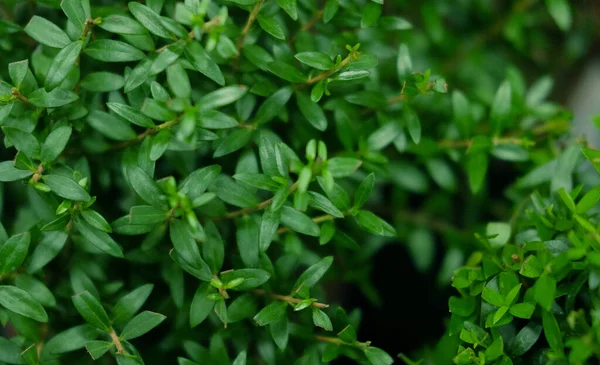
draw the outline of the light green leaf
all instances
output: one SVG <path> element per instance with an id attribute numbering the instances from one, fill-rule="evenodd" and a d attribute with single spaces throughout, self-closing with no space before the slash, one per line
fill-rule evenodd
<path id="1" fill-rule="evenodd" d="M 89 43 L 85 48 L 84 52 L 91 57 L 103 62 L 129 62 L 141 60 L 145 58 L 145 54 L 138 49 L 126 43 L 120 41 L 108 39 L 101 39 Z"/>
<path id="2" fill-rule="evenodd" d="M 152 33 L 158 36 L 163 38 L 172 39 L 174 35 L 162 24 L 160 16 L 147 6 L 137 2 L 128 2 L 128 7 L 133 16 L 147 29 Z"/>
<path id="3" fill-rule="evenodd" d="M 61 175 L 54 175 L 50 174 L 48 175 L 43 175 L 42 178 L 43 182 L 55 193 L 60 196 L 67 199 L 78 201 L 87 201 L 91 198 L 87 191 L 76 182 L 71 179 Z"/>

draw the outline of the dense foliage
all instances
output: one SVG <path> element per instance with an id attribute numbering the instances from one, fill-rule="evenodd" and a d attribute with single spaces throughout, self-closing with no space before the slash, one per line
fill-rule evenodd
<path id="1" fill-rule="evenodd" d="M 4 144 L 0 159 L 0 320 L 10 338 L 0 337 L 0 364 L 180 364 L 282 364 L 311 365 L 347 360 L 362 364 L 390 365 L 402 347 L 382 349 L 360 335 L 361 308 L 341 308 L 339 291 L 354 285 L 374 305 L 383 305 L 378 288 L 393 291 L 401 278 L 392 276 L 382 285 L 369 279 L 376 253 L 386 244 L 405 244 L 417 271 L 437 274 L 440 289 L 452 286 L 458 291 L 449 301 L 448 331 L 438 343 L 425 343 L 420 351 L 400 359 L 408 364 L 581 364 L 600 355 L 598 203 L 600 180 L 580 151 L 595 165 L 600 153 L 565 137 L 572 114 L 547 99 L 554 84 L 549 74 L 579 61 L 591 43 L 594 24 L 573 21 L 574 15 L 587 12 L 562 0 L 501 2 L 428 0 L 422 4 L 377 0 L 152 0 L 133 2 L 110 0 L 3 0 L 0 6 L 0 123 Z M 410 336 L 412 328 L 390 329 L 390 336 Z"/>

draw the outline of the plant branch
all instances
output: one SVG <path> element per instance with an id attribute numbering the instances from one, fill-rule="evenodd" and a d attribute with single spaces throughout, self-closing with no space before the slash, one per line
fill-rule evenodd
<path id="1" fill-rule="evenodd" d="M 117 352 L 115 353 L 120 354 L 125 354 L 125 351 L 123 346 L 121 342 L 114 329 L 112 328 L 111 327 L 109 334 L 111 338 L 113 343 L 116 346 Z"/>
<path id="2" fill-rule="evenodd" d="M 352 52 L 343 60 L 342 60 L 338 66 L 330 70 L 313 77 L 309 79 L 304 83 L 296 85 L 295 89 L 297 90 L 301 88 L 309 85 L 314 84 L 336 73 L 348 65 L 351 61 L 357 57 L 357 52 Z"/>
<path id="3" fill-rule="evenodd" d="M 294 304 L 298 304 L 304 301 L 303 300 L 289 296 L 271 293 L 267 293 L 264 289 L 256 289 L 252 291 L 254 294 L 262 296 L 267 296 L 273 299 Z M 323 308 L 327 308 L 330 306 L 327 304 L 316 302 L 312 302 L 312 307 L 323 309 Z"/>
<path id="4" fill-rule="evenodd" d="M 313 218 L 312 219 L 313 222 L 318 224 L 327 221 L 338 219 L 338 218 L 332 215 L 327 214 L 327 215 L 318 216 Z M 291 231 L 291 229 L 287 227 L 282 227 L 278 229 L 276 233 L 280 234 Z"/>
<path id="5" fill-rule="evenodd" d="M 85 38 L 91 29 L 96 23 L 94 19 L 88 18 L 85 23 L 85 25 L 80 37 L 81 40 L 85 39 Z"/>
<path id="6" fill-rule="evenodd" d="M 319 335 L 315 335 L 315 339 L 319 340 L 318 341 L 330 343 L 338 345 L 342 345 L 357 348 L 361 350 L 363 350 L 368 347 L 370 346 L 370 342 L 362 342 L 356 341 L 353 343 L 349 343 L 344 341 L 339 338 L 335 337 L 323 336 Z"/>
<path id="7" fill-rule="evenodd" d="M 19 90 L 15 88 L 11 89 L 11 94 L 17 99 L 21 101 L 29 106 L 34 107 L 26 97 L 22 94 L 21 94 Z"/>
<path id="8" fill-rule="evenodd" d="M 264 201 L 257 205 L 257 206 L 245 208 L 235 211 L 227 213 L 221 217 L 217 217 L 212 219 L 214 221 L 224 220 L 246 215 L 266 208 L 272 204 L 273 198 Z M 289 189 L 288 195 L 294 192 L 298 187 L 299 183 L 295 182 Z"/>
<path id="9" fill-rule="evenodd" d="M 239 39 L 238 39 L 236 47 L 238 53 L 237 54 L 236 58 L 239 58 L 241 48 L 242 48 L 244 41 L 257 17 L 261 7 L 265 0 L 259 0 L 253 8 L 250 13 L 246 24 Z"/>
<path id="10" fill-rule="evenodd" d="M 113 150 L 120 150 L 143 141 L 148 136 L 156 134 L 162 130 L 170 128 L 178 124 L 180 119 L 176 119 L 174 120 L 168 121 L 157 126 L 152 128 L 149 128 L 144 132 L 138 135 L 134 138 L 126 141 L 115 144 L 109 149 Z"/>
<path id="11" fill-rule="evenodd" d="M 529 147 L 533 146 L 536 143 L 526 138 L 510 137 L 493 137 L 492 142 L 493 146 L 502 145 L 516 145 L 520 146 Z M 438 147 L 443 149 L 460 148 L 467 148 L 471 147 L 474 139 L 469 139 L 467 140 L 443 140 L 438 142 Z"/>
<path id="12" fill-rule="evenodd" d="M 301 30 L 306 32 L 307 31 L 311 29 L 322 17 L 324 13 L 324 11 L 322 10 L 320 10 L 309 20 L 310 21 L 303 26 L 302 26 Z"/>

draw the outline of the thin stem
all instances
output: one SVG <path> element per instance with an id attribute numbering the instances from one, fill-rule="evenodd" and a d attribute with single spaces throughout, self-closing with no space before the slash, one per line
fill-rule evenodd
<path id="1" fill-rule="evenodd" d="M 120 150 L 143 141 L 148 136 L 156 134 L 162 130 L 173 127 L 179 123 L 179 119 L 168 121 L 157 126 L 152 128 L 147 129 L 146 131 L 138 135 L 133 139 L 115 144 L 111 148 L 111 150 Z"/>
<path id="2" fill-rule="evenodd" d="M 213 221 L 215 221 L 235 218 L 237 217 L 246 215 L 266 208 L 272 204 L 273 198 L 264 201 L 254 207 L 250 207 L 227 213 L 220 217 L 213 218 Z M 288 195 L 294 192 L 298 187 L 299 183 L 295 182 L 289 189 Z"/>
<path id="3" fill-rule="evenodd" d="M 34 107 L 30 102 L 24 95 L 20 93 L 20 91 L 15 88 L 14 88 L 12 89 L 11 90 L 11 94 L 16 98 L 29 106 Z"/>
<path id="4" fill-rule="evenodd" d="M 312 218 L 312 221 L 318 224 L 323 222 L 337 219 L 337 217 L 328 214 L 326 215 L 318 216 L 314 218 Z M 280 234 L 291 231 L 291 229 L 287 227 L 282 227 L 278 229 L 276 233 Z"/>
<path id="5" fill-rule="evenodd" d="M 294 304 L 298 304 L 304 301 L 303 300 L 289 296 L 271 293 L 267 293 L 264 289 L 256 289 L 252 291 L 255 295 L 267 296 L 273 299 Z M 327 304 L 316 302 L 312 302 L 312 307 L 323 309 L 323 308 L 327 308 L 330 306 Z"/>
<path id="6" fill-rule="evenodd" d="M 85 23 L 85 25 L 80 37 L 81 40 L 85 39 L 85 38 L 91 29 L 94 25 L 95 24 L 95 20 L 88 18 Z"/>
<path id="7" fill-rule="evenodd" d="M 113 328 L 112 327 L 109 333 L 113 343 L 115 344 L 117 351 L 116 353 L 119 354 L 123 354 L 126 352 L 125 351 L 121 342 L 118 336 Z"/>
<path id="8" fill-rule="evenodd" d="M 492 142 L 493 146 L 502 145 L 516 145 L 520 146 L 529 147 L 533 146 L 535 143 L 525 138 L 509 137 L 493 137 Z M 457 148 L 470 148 L 473 142 L 473 138 L 468 140 L 443 140 L 438 142 L 438 147 L 446 149 Z"/>
<path id="9" fill-rule="evenodd" d="M 409 222 L 414 224 L 427 226 L 429 228 L 437 232 L 446 233 L 450 232 L 463 235 L 468 236 L 467 232 L 462 231 L 456 227 L 446 222 L 430 216 L 424 214 L 411 211 L 404 211 L 402 210 L 397 212 L 397 218 L 401 221 Z"/>
<path id="10" fill-rule="evenodd" d="M 237 51 L 237 57 L 239 57 L 240 51 L 243 45 L 244 41 L 257 17 L 261 7 L 265 0 L 260 0 L 253 8 L 250 13 L 246 24 L 239 39 L 238 39 L 236 47 Z"/>
<path id="11" fill-rule="evenodd" d="M 338 66 L 333 69 L 320 74 L 311 78 L 304 83 L 296 85 L 296 90 L 309 85 L 314 84 L 336 73 L 348 65 L 351 61 L 357 57 L 357 55 L 355 52 L 351 52 Z"/>
<path id="12" fill-rule="evenodd" d="M 340 338 L 334 337 L 315 335 L 315 339 L 322 342 L 333 343 L 331 344 L 341 345 L 358 348 L 358 349 L 363 350 L 368 347 L 370 346 L 370 342 L 360 342 L 356 341 L 353 343 L 349 343 L 342 340 Z"/>
<path id="13" fill-rule="evenodd" d="M 314 17 L 309 20 L 309 22 L 302 27 L 301 30 L 306 32 L 307 31 L 311 29 L 322 17 L 324 13 L 324 11 L 323 10 L 319 10 L 315 15 Z"/>

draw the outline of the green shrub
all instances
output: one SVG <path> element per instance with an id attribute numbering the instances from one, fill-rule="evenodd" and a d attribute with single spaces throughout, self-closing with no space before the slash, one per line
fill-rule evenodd
<path id="1" fill-rule="evenodd" d="M 581 364 L 600 355 L 598 348 L 598 239 L 597 224 L 598 178 L 581 166 L 580 145 L 564 139 L 572 115 L 547 99 L 553 80 L 542 74 L 581 60 L 590 41 L 590 26 L 573 26 L 570 5 L 564 0 L 550 0 L 544 5 L 522 0 L 509 7 L 489 1 L 427 1 L 421 4 L 357 0 L 149 0 L 142 2 L 103 0 L 4 0 L 0 8 L 0 123 L 5 147 L 0 153 L 0 322 L 17 335 L 0 339 L 0 364 L 85 364 L 95 360 L 108 364 L 279 364 L 314 365 L 345 358 L 361 364 L 390 365 L 403 346 L 384 350 L 360 335 L 361 308 L 342 308 L 335 293 L 342 283 L 354 285 L 374 304 L 382 304 L 377 288 L 394 291 L 400 280 L 391 269 L 388 283 L 374 283 L 370 278 L 376 253 L 386 244 L 405 244 L 417 271 L 437 274 L 440 289 L 453 285 L 461 295 L 450 297 L 448 331 L 438 344 L 426 344 L 413 355 L 427 364 Z M 565 34 L 563 58 L 553 64 L 543 48 L 556 39 L 556 24 Z M 499 173 L 505 173 L 508 187 L 495 185 Z M 584 153 L 596 165 L 597 152 L 587 148 Z M 409 336 L 412 329 L 402 328 L 389 334 Z"/>

